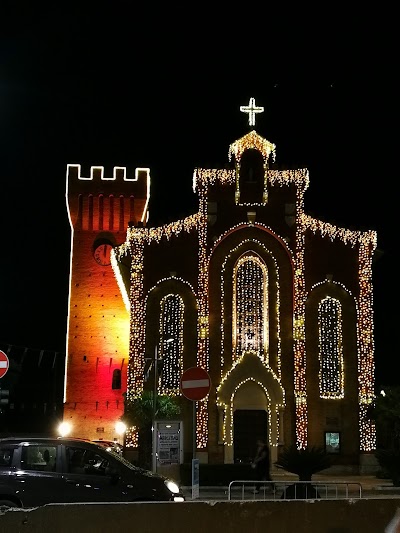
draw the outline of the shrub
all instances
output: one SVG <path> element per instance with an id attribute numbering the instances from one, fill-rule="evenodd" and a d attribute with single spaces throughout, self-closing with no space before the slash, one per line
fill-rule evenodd
<path id="1" fill-rule="evenodd" d="M 330 467 L 332 463 L 331 458 L 326 452 L 324 448 L 316 446 L 299 449 L 294 445 L 285 448 L 281 451 L 275 464 L 276 466 L 299 476 L 299 481 L 311 481 L 312 475 L 318 472 Z"/>
<path id="2" fill-rule="evenodd" d="M 384 474 L 392 480 L 394 486 L 400 486 L 400 450 L 392 448 L 388 450 L 384 449 L 379 449 L 375 451 L 375 456 L 379 464 L 382 469 Z"/>

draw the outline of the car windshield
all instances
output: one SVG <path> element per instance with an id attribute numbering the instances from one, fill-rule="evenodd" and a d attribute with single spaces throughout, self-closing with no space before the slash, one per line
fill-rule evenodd
<path id="1" fill-rule="evenodd" d="M 106 449 L 104 446 L 96 443 L 95 444 L 101 448 L 103 455 L 104 453 L 112 455 L 113 458 L 122 463 L 129 468 L 136 471 L 141 470 L 141 469 L 135 466 L 124 458 L 124 457 L 119 454 L 113 450 Z"/>

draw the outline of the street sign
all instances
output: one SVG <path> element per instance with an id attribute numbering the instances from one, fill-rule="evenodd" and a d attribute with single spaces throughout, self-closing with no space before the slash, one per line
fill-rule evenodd
<path id="1" fill-rule="evenodd" d="M 9 368 L 9 360 L 7 355 L 1 349 L 0 352 L 0 378 L 4 377 L 4 376 L 7 372 Z"/>
<path id="2" fill-rule="evenodd" d="M 206 397 L 210 391 L 211 385 L 211 380 L 207 371 L 200 367 L 191 367 L 182 373 L 180 386 L 182 394 L 188 399 L 194 401 L 199 401 Z"/>

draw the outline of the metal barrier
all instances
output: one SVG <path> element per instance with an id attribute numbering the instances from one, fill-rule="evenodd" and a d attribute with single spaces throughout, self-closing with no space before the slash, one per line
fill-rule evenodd
<path id="1" fill-rule="evenodd" d="M 362 498 L 362 485 L 357 482 L 329 481 L 282 481 L 278 480 L 270 481 L 256 482 L 253 480 L 235 480 L 229 483 L 228 490 L 228 500 L 247 500 L 252 499 L 257 500 L 261 499 L 266 500 L 289 500 L 293 499 L 302 500 L 329 499 L 345 499 Z"/>

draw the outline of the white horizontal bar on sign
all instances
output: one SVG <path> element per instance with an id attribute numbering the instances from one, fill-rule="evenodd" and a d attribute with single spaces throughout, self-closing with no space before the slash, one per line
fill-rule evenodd
<path id="1" fill-rule="evenodd" d="M 199 388 L 208 387 L 209 385 L 209 380 L 207 379 L 204 379 L 200 380 L 193 380 L 183 381 L 182 383 L 182 387 L 183 389 L 192 388 Z"/>
<path id="2" fill-rule="evenodd" d="M 7 368 L 8 366 L 7 362 L 5 361 L 0 361 L 0 368 Z"/>

